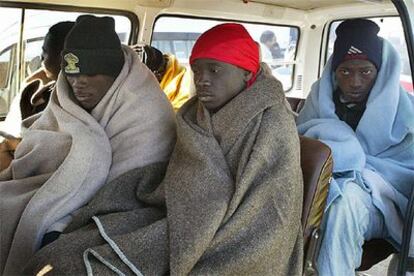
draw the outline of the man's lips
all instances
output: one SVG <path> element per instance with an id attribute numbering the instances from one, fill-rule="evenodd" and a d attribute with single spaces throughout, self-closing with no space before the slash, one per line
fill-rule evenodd
<path id="1" fill-rule="evenodd" d="M 348 93 L 344 94 L 344 98 L 347 99 L 347 102 L 359 102 L 363 100 L 366 96 L 364 92 L 346 92 Z"/>
<path id="2" fill-rule="evenodd" d="M 74 92 L 74 93 L 77 99 L 80 100 L 84 100 L 89 98 L 90 96 L 90 94 L 81 90 L 82 89 L 76 89 L 75 87 Z"/>
<path id="3" fill-rule="evenodd" d="M 207 101 L 212 100 L 214 96 L 209 92 L 207 91 L 200 91 L 202 92 L 197 92 L 197 96 L 200 101 Z"/>
<path id="4" fill-rule="evenodd" d="M 347 94 L 350 95 L 351 95 L 355 96 L 360 95 L 365 93 L 362 91 L 348 91 Z"/>
<path id="5" fill-rule="evenodd" d="M 350 95 L 348 96 L 355 98 L 361 97 L 363 94 L 362 92 L 352 92 L 348 94 Z"/>

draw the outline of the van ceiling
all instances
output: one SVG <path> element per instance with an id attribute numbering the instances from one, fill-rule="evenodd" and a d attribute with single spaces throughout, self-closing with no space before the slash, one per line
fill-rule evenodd
<path id="1" fill-rule="evenodd" d="M 261 3 L 274 5 L 278 6 L 291 8 L 303 10 L 311 10 L 316 8 L 320 8 L 333 6 L 354 3 L 366 2 L 381 3 L 389 3 L 389 0 L 293 0 L 295 1 L 289 0 L 240 0 L 246 3 L 251 2 Z"/>

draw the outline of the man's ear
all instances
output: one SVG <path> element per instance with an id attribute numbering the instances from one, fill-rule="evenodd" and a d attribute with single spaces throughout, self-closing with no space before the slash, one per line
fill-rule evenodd
<path id="1" fill-rule="evenodd" d="M 245 71 L 244 77 L 244 81 L 247 82 L 252 78 L 253 74 L 253 73 L 249 71 Z"/>

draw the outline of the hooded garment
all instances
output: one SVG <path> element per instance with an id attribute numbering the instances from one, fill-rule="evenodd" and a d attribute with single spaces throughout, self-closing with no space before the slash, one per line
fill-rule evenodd
<path id="1" fill-rule="evenodd" d="M 63 74 L 59 75 L 56 88 L 52 94 L 50 103 L 42 115 L 29 117 L 24 123 L 29 127 L 15 153 L 15 158 L 7 169 L 0 174 L 0 213 L 1 229 L 0 267 L 3 275 L 19 274 L 24 265 L 39 247 L 45 233 L 52 231 L 62 231 L 70 221 L 72 213 L 88 202 L 95 192 L 107 182 L 132 169 L 156 162 L 168 160 L 175 141 L 175 120 L 172 108 L 151 72 L 138 60 L 138 56 L 129 47 L 123 47 L 125 62 L 120 73 L 109 90 L 90 114 L 76 103 L 70 87 Z"/>
<path id="2" fill-rule="evenodd" d="M 404 216 L 414 181 L 414 106 L 414 97 L 402 89 L 400 85 L 400 59 L 396 51 L 387 40 L 383 40 L 382 61 L 375 83 L 371 90 L 365 110 L 355 131 L 348 125 L 339 119 L 335 112 L 335 105 L 333 99 L 333 93 L 335 86 L 330 59 L 327 64 L 321 78 L 314 84 L 302 110 L 297 119 L 298 130 L 300 134 L 313 138 L 319 139 L 331 147 L 333 153 L 335 181 L 330 186 L 327 209 L 335 198 L 341 195 L 341 189 L 347 182 L 352 181 L 358 184 L 372 196 L 374 205 L 381 211 L 385 218 L 385 225 L 390 235 L 390 240 L 398 249 L 401 242 Z"/>
<path id="3" fill-rule="evenodd" d="M 254 84 L 239 94 L 212 116 L 194 96 L 177 112 L 177 141 L 163 181 L 156 186 L 156 173 L 148 177 L 155 167 L 148 167 L 125 175 L 104 187 L 88 205 L 79 211 L 67 233 L 38 252 L 25 269 L 25 273 L 35 274 L 49 263 L 53 268 L 48 275 L 81 275 L 107 275 L 114 272 L 133 275 L 301 275 L 303 258 L 301 220 L 303 188 L 300 158 L 299 141 L 292 114 L 286 103 L 282 85 L 271 76 L 260 74 Z M 115 182 L 125 183 L 125 190 L 115 189 L 120 185 Z"/>

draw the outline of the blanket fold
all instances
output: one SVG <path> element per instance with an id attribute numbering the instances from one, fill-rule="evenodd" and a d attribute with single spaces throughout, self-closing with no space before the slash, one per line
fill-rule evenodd
<path id="1" fill-rule="evenodd" d="M 53 274 L 81 274 L 91 270 L 94 275 L 106 274 L 116 269 L 127 275 L 136 274 L 136 270 L 145 275 L 254 275 L 300 275 L 302 271 L 302 233 L 300 224 L 302 205 L 302 176 L 299 159 L 299 141 L 293 118 L 286 104 L 281 84 L 275 79 L 262 74 L 251 87 L 242 92 L 213 116 L 200 104 L 197 98 L 190 99 L 179 111 L 177 117 L 177 141 L 164 178 L 157 187 L 146 185 L 141 177 L 136 182 L 136 206 L 131 205 L 130 195 L 124 194 L 121 200 L 115 200 L 111 194 L 114 184 L 107 184 L 91 202 L 88 211 L 80 210 L 87 218 L 73 220 L 81 223 L 68 229 L 74 230 L 41 250 L 25 269 L 27 273 L 36 273 L 48 262 L 54 267 Z M 100 240 L 86 241 L 87 229 L 93 231 L 93 237 L 102 236 Z M 88 260 L 82 259 L 82 254 L 88 254 Z M 112 213 L 102 212 L 102 208 Z"/>
<path id="2" fill-rule="evenodd" d="M 98 105 L 89 113 L 78 105 L 63 74 L 59 75 L 56 88 L 52 93 L 49 105 L 41 115 L 30 117 L 22 123 L 28 128 L 15 152 L 15 158 L 7 169 L 0 173 L 0 210 L 1 230 L 0 271 L 7 275 L 19 274 L 23 266 L 39 247 L 44 234 L 51 231 L 62 231 L 71 219 L 71 214 L 82 206 L 107 182 L 132 169 L 156 162 L 168 160 L 175 140 L 175 120 L 172 108 L 153 75 L 138 59 L 137 55 L 127 47 L 124 47 L 125 63 L 119 75 Z"/>

